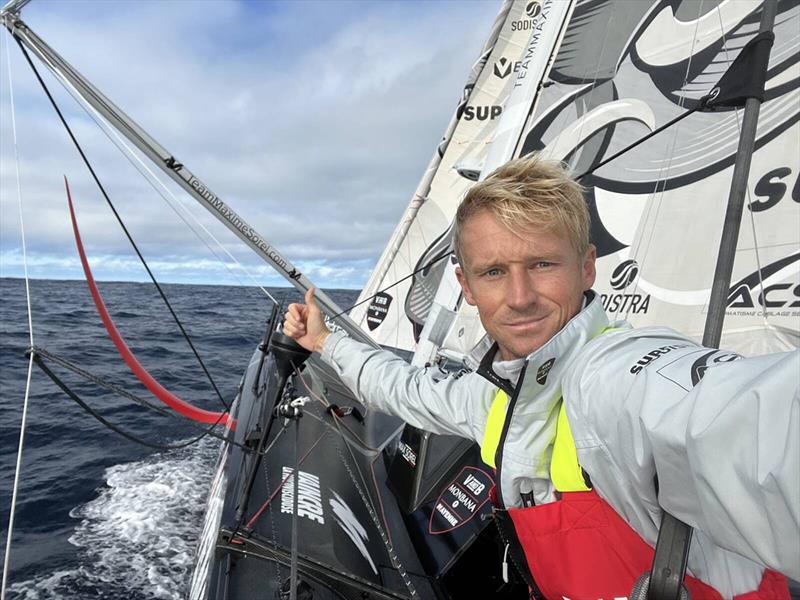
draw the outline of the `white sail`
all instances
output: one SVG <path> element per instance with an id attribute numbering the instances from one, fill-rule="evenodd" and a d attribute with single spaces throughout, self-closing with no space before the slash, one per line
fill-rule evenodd
<path id="1" fill-rule="evenodd" d="M 538 2 L 516 0 L 505 5 L 465 89 L 466 102 L 461 103 L 445 136 L 446 142 L 439 147 L 398 228 L 361 295 L 361 301 L 405 278 L 417 268 L 449 248 L 449 229 L 456 207 L 483 164 L 505 104 L 514 86 L 515 76 L 541 7 Z M 424 324 L 445 265 L 446 259 L 379 295 L 373 300 L 354 309 L 351 316 L 380 344 L 413 351 Z"/>
<path id="2" fill-rule="evenodd" d="M 552 0 L 544 0 L 536 11 L 531 35 L 522 57 L 513 88 L 477 179 L 482 180 L 499 166 L 516 156 L 524 126 L 536 106 L 541 90 L 565 31 L 574 3 L 570 1 L 556 2 Z M 461 360 L 484 334 L 477 311 L 464 302 L 462 310 L 453 310 L 461 301 L 461 289 L 455 274 L 455 264 L 445 266 L 428 318 L 419 340 L 412 363 L 420 367 L 434 359 L 437 352 L 450 350 L 452 359 Z"/>
<path id="3" fill-rule="evenodd" d="M 578 174 L 679 115 L 708 93 L 758 28 L 760 1 L 693 4 L 677 14 L 661 3 L 578 2 L 549 78 L 519 143 L 516 156 L 538 151 L 568 162 Z M 699 340 L 702 336 L 739 135 L 741 111 L 697 112 L 584 179 L 592 218 L 592 238 L 598 249 L 597 289 L 611 318 L 626 318 L 636 326 L 669 325 Z M 744 210 L 721 346 L 748 355 L 800 346 L 800 120 L 799 7 L 781 3 L 775 27 L 775 38 L 749 178 L 749 207 Z M 448 355 L 464 354 L 482 335 L 473 307 L 461 306 L 445 339 L 443 351 Z"/>

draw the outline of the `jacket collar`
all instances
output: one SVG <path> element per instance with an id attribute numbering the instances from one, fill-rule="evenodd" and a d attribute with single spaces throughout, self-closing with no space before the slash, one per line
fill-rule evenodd
<path id="1" fill-rule="evenodd" d="M 590 290 L 585 292 L 586 302 L 584 308 L 576 315 L 557 333 L 541 347 L 526 357 L 525 377 L 521 379 L 526 387 L 553 388 L 552 382 L 557 382 L 557 391 L 560 396 L 560 379 L 564 368 L 576 351 L 601 332 L 608 326 L 608 319 L 597 292 Z M 502 378 L 494 372 L 492 366 L 499 348 L 495 341 L 481 360 L 477 369 L 477 373 L 507 393 L 511 397 L 515 390 L 515 385 L 507 379 Z M 550 380 L 551 385 L 547 385 Z"/>
<path id="2" fill-rule="evenodd" d="M 503 390 L 510 398 L 514 392 L 514 384 L 507 379 L 500 377 L 493 369 L 493 364 L 499 348 L 498 342 L 494 342 L 482 359 L 477 369 L 477 373 L 482 376 L 494 385 Z"/>

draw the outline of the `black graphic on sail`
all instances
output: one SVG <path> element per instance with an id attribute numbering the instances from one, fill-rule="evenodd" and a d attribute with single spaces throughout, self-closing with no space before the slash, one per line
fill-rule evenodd
<path id="1" fill-rule="evenodd" d="M 624 11 L 615 11 L 611 21 L 585 19 L 581 29 L 570 27 L 549 77 L 555 83 L 581 87 L 548 109 L 528 132 L 523 144 L 522 154 L 547 147 L 563 134 L 568 124 L 580 124 L 573 129 L 581 133 L 573 141 L 572 153 L 557 157 L 569 160 L 576 172 L 582 171 L 647 133 L 647 129 L 627 127 L 622 130 L 616 126 L 625 121 L 645 121 L 648 110 L 655 123 L 661 124 L 696 106 L 700 98 L 714 88 L 719 78 L 718 66 L 738 55 L 759 19 L 756 7 L 741 4 L 721 13 L 730 30 L 723 36 L 721 29 L 712 41 L 700 45 L 694 53 L 674 57 L 675 62 L 661 61 L 654 50 L 655 30 L 680 22 L 699 21 L 718 10 L 717 3 L 708 2 L 701 15 L 681 12 L 682 2 L 673 16 L 671 3 L 654 6 L 626 2 Z M 637 151 L 607 165 L 592 177 L 591 186 L 620 193 L 645 194 L 672 189 L 698 182 L 732 165 L 735 158 L 736 119 L 721 122 L 711 115 L 698 112 L 688 118 L 685 125 L 675 130 L 674 148 L 669 157 L 664 155 L 662 141 L 647 141 Z M 795 106 L 779 103 L 768 103 L 764 105 L 756 148 L 760 148 L 798 121 L 800 115 Z M 788 75 L 800 59 L 794 51 L 767 72 L 766 101 L 800 88 L 800 79 Z M 652 83 L 651 89 L 628 89 L 625 82 L 634 78 L 615 77 L 626 56 Z M 613 0 L 602 4 L 587 3 L 577 8 L 572 22 L 581 20 L 581 11 L 614 11 Z M 698 138 L 713 130 L 716 135 L 697 153 Z M 612 30 L 601 36 L 593 36 L 591 30 L 601 22 Z M 779 20 L 794 8 L 795 1 L 780 4 Z M 669 159 L 675 155 L 695 157 L 678 163 Z M 734 110 L 729 106 L 714 107 L 715 112 Z M 616 102 L 632 96 L 637 102 Z M 587 70 L 585 64 L 595 64 L 595 68 Z M 694 29 L 674 27 L 685 32 Z"/>
<path id="2" fill-rule="evenodd" d="M 766 280 L 791 264 L 800 260 L 800 252 L 796 252 L 751 273 L 732 285 L 728 294 L 727 308 L 754 308 L 755 304 L 752 295 L 756 294 L 759 305 L 764 308 L 779 308 L 787 305 L 791 308 L 800 307 L 800 282 L 792 283 L 783 282 L 766 286 L 762 292 L 759 288 Z M 789 290 L 793 288 L 793 300 L 784 300 L 778 301 L 772 300 L 768 297 L 772 292 Z"/>
<path id="3" fill-rule="evenodd" d="M 415 340 L 418 340 L 431 309 L 435 295 L 441 281 L 445 268 L 448 268 L 448 259 L 435 260 L 443 255 L 452 251 L 452 225 L 431 243 L 422 255 L 414 267 L 414 271 L 427 264 L 436 261 L 428 267 L 423 269 L 412 278 L 412 283 L 405 302 L 405 314 L 413 326 Z M 455 262 L 454 255 L 450 260 L 451 264 Z"/>
<path id="4" fill-rule="evenodd" d="M 385 319 L 392 301 L 393 297 L 385 292 L 378 292 L 373 298 L 367 310 L 367 324 L 370 331 L 375 330 Z"/>

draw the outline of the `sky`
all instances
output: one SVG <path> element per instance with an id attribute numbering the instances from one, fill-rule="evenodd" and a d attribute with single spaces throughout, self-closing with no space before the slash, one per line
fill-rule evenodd
<path id="1" fill-rule="evenodd" d="M 22 12 L 24 22 L 193 172 L 310 279 L 322 288 L 361 288 L 405 209 L 461 96 L 463 86 L 500 7 L 500 0 L 376 1 L 273 1 L 183 0 L 88 2 L 33 0 Z M 96 279 L 114 281 L 147 281 L 145 272 L 12 38 L 3 30 L 0 55 L 0 277 L 24 276 L 19 201 L 21 195 L 29 277 L 59 279 L 83 279 L 69 222 L 63 178 L 68 177 L 84 242 Z M 52 76 L 37 64 L 112 200 L 159 281 L 176 283 L 288 285 L 279 275 L 171 182 L 166 185 L 193 217 L 167 203 Z M 237 266 L 192 220 L 197 219 L 242 266 Z"/>

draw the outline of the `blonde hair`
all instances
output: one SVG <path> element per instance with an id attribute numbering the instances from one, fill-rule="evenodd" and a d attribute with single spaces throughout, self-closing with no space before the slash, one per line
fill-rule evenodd
<path id="1" fill-rule="evenodd" d="M 488 211 L 512 232 L 522 237 L 533 229 L 563 232 L 581 257 L 589 249 L 589 216 L 580 185 L 575 181 L 562 163 L 545 159 L 535 153 L 508 162 L 497 169 L 484 180 L 471 188 L 458 207 L 454 223 L 453 244 L 457 258 L 463 267 L 462 237 L 464 225 L 471 217 L 484 210 Z"/>

